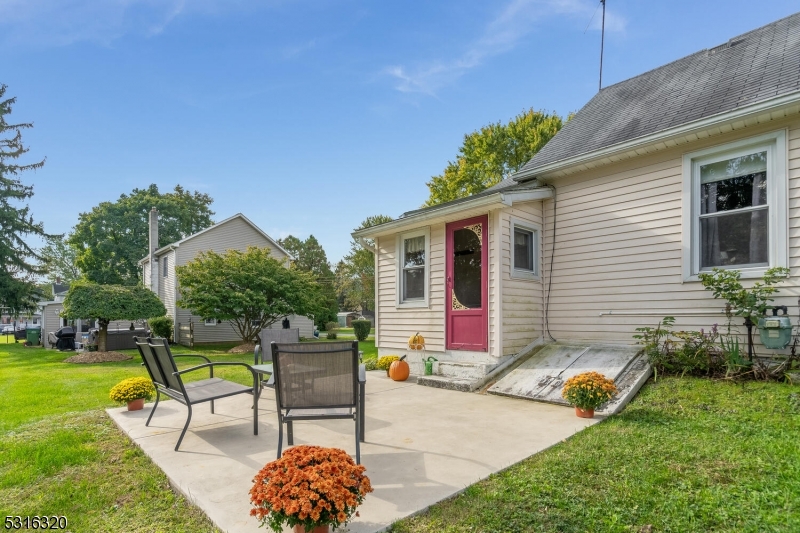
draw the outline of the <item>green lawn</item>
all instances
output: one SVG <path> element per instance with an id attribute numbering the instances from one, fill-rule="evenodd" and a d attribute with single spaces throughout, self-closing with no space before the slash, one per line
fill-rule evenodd
<path id="1" fill-rule="evenodd" d="M 36 348 L 26 348 L 20 343 L 4 343 L 0 335 L 0 484 L 0 521 L 10 515 L 66 515 L 70 531 L 181 532 L 208 532 L 217 531 L 203 514 L 169 489 L 166 476 L 133 444 L 116 427 L 103 410 L 115 405 L 108 397 L 109 389 L 123 378 L 147 375 L 135 351 L 125 352 L 135 356 L 132 361 L 96 364 L 67 364 L 62 361 L 74 354 Z M 174 353 L 202 353 L 214 361 L 239 361 L 253 364 L 253 354 L 231 355 L 224 353 L 237 343 L 192 348 L 174 347 Z M 243 383 L 252 383 L 252 376 L 245 368 L 216 368 L 215 375 Z M 374 341 L 359 343 L 367 358 L 375 352 Z M 205 370 L 189 375 L 196 379 L 208 377 Z M 187 360 L 192 364 L 200 364 L 203 360 Z"/>
<path id="2" fill-rule="evenodd" d="M 548 450 L 468 488 L 461 495 L 432 507 L 427 513 L 397 523 L 392 531 L 405 533 L 440 532 L 633 532 L 800 532 L 800 389 L 789 385 L 751 382 L 736 384 L 691 378 L 662 378 L 648 385 L 623 413 L 586 430 Z"/>
<path id="3" fill-rule="evenodd" d="M 510 469 L 468 488 L 462 495 L 433 507 L 428 513 L 395 524 L 395 532 L 640 532 L 652 525 L 652 532 L 731 531 L 800 532 L 800 388 L 787 385 L 748 382 L 741 384 L 694 379 L 663 378 L 648 385 L 621 415 L 611 418 Z M 107 396 L 110 387 L 125 377 L 146 374 L 137 361 L 88 365 L 64 364 L 63 359 L 72 355 L 12 344 L 0 345 L 0 515 L 67 515 L 71 531 L 192 532 L 216 531 L 203 514 L 169 489 L 166 478 L 110 421 L 102 410 L 113 405 Z M 252 361 L 252 354 L 226 355 L 232 344 L 174 350 L 178 353 L 201 352 L 218 361 Z M 217 374 L 246 384 L 250 375 L 244 369 L 221 369 Z M 366 357 L 374 357 L 374 342 L 360 343 Z"/>

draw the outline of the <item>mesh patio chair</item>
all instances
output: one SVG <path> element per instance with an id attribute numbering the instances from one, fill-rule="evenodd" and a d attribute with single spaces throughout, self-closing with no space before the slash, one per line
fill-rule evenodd
<path id="1" fill-rule="evenodd" d="M 364 414 L 364 379 L 360 377 L 358 353 L 358 342 L 344 342 L 271 344 L 275 395 L 279 420 L 279 436 L 277 458 L 281 457 L 283 441 L 283 423 L 287 426 L 288 445 L 293 445 L 293 421 L 333 419 L 352 419 L 355 423 L 356 462 L 360 464 L 360 442 L 364 437 L 362 429 Z"/>
<path id="2" fill-rule="evenodd" d="M 211 403 L 211 413 L 214 414 L 214 400 L 245 393 L 254 395 L 253 415 L 254 435 L 258 435 L 258 420 L 257 397 L 257 376 L 250 366 L 244 363 L 232 362 L 211 362 L 207 357 L 197 354 L 172 354 L 167 339 L 151 338 L 143 340 L 138 337 L 133 337 L 149 375 L 156 389 L 156 401 L 146 423 L 148 427 L 159 402 L 161 393 L 187 406 L 188 410 L 188 417 L 175 447 L 177 452 L 188 428 L 192 415 L 192 405 L 207 402 Z M 215 366 L 243 366 L 253 374 L 253 386 L 251 387 L 214 377 L 213 370 Z M 178 371 L 174 358 L 191 357 L 204 359 L 206 363 Z M 209 368 L 209 379 L 185 383 L 181 375 L 204 368 Z"/>

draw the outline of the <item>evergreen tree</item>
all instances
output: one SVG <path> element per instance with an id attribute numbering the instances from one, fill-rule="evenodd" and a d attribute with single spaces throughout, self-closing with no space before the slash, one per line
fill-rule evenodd
<path id="1" fill-rule="evenodd" d="M 37 262 L 42 259 L 35 249 L 26 242 L 25 237 L 30 236 L 49 237 L 44 231 L 42 223 L 35 222 L 25 201 L 33 196 L 33 187 L 22 182 L 18 176 L 24 171 L 37 169 L 43 166 L 44 160 L 35 163 L 17 164 L 17 160 L 29 150 L 22 143 L 21 129 L 33 127 L 32 123 L 10 124 L 6 118 L 11 112 L 16 98 L 4 98 L 8 86 L 0 84 L 0 298 L 0 305 L 10 308 L 13 315 L 32 310 L 35 305 L 37 290 L 32 277 L 43 272 Z"/>

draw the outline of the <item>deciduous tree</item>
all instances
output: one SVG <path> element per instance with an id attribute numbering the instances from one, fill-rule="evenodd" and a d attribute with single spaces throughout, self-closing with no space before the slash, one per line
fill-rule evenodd
<path id="1" fill-rule="evenodd" d="M 323 328 L 325 324 L 336 320 L 338 305 L 336 290 L 334 284 L 334 274 L 328 261 L 326 253 L 316 238 L 312 234 L 304 241 L 290 235 L 278 242 L 295 258 L 292 262 L 292 267 L 312 274 L 319 285 L 325 300 L 325 305 L 319 316 L 315 316 L 315 322 L 318 327 Z"/>
<path id="2" fill-rule="evenodd" d="M 76 262 L 77 258 L 76 250 L 69 244 L 64 236 L 57 235 L 45 238 L 46 244 L 39 252 L 42 258 L 42 266 L 46 272 L 46 279 L 51 282 L 69 283 L 77 280 L 81 278 L 81 274 Z"/>
<path id="3" fill-rule="evenodd" d="M 76 264 L 88 280 L 103 284 L 136 285 L 142 276 L 137 262 L 147 255 L 149 238 L 149 212 L 153 206 L 159 211 L 159 246 L 164 246 L 213 225 L 210 206 L 213 201 L 209 195 L 185 190 L 179 184 L 172 192 L 161 193 L 156 185 L 152 184 L 147 189 L 134 189 L 130 195 L 123 194 L 116 202 L 103 202 L 87 213 L 80 214 L 78 223 L 68 241 L 77 251 Z"/>
<path id="4" fill-rule="evenodd" d="M 499 122 L 485 126 L 478 130 L 464 136 L 464 141 L 455 160 L 449 162 L 441 175 L 433 176 L 427 184 L 430 192 L 429 198 L 424 205 L 431 206 L 476 194 L 508 177 L 517 171 L 537 153 L 562 127 L 563 121 L 559 115 L 546 113 L 530 109 L 511 119 L 506 125 Z"/>
<path id="5" fill-rule="evenodd" d="M 246 252 L 230 249 L 222 255 L 212 251 L 200 253 L 197 258 L 185 265 L 175 268 L 181 289 L 181 298 L 177 305 L 205 318 L 230 321 L 244 342 L 253 342 L 261 328 L 267 327 L 286 315 L 316 316 L 324 306 L 324 298 L 312 274 L 289 266 L 287 262 L 272 257 L 268 248 L 249 247 Z"/>
<path id="6" fill-rule="evenodd" d="M 136 286 L 104 285 L 83 281 L 72 283 L 64 301 L 62 316 L 71 319 L 84 319 L 97 318 L 99 327 L 98 346 L 99 351 L 106 351 L 106 341 L 109 322 L 117 320 L 139 320 L 166 315 L 166 309 L 155 293 L 140 285 Z"/>
<path id="7" fill-rule="evenodd" d="M 374 275 L 374 254 L 369 250 L 364 248 L 357 242 L 352 240 L 350 251 L 337 265 L 335 274 L 337 290 L 343 305 L 346 309 L 375 310 Z M 355 231 L 394 220 L 390 217 L 385 215 L 368 216 Z M 368 246 L 374 246 L 374 242 L 367 240 Z"/>

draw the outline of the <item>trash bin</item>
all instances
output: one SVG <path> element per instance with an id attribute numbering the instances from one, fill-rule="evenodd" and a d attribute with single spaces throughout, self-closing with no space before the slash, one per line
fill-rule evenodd
<path id="1" fill-rule="evenodd" d="M 26 330 L 26 341 L 32 345 L 40 345 L 40 336 L 41 330 L 39 327 L 33 328 L 35 327 L 27 327 Z"/>

